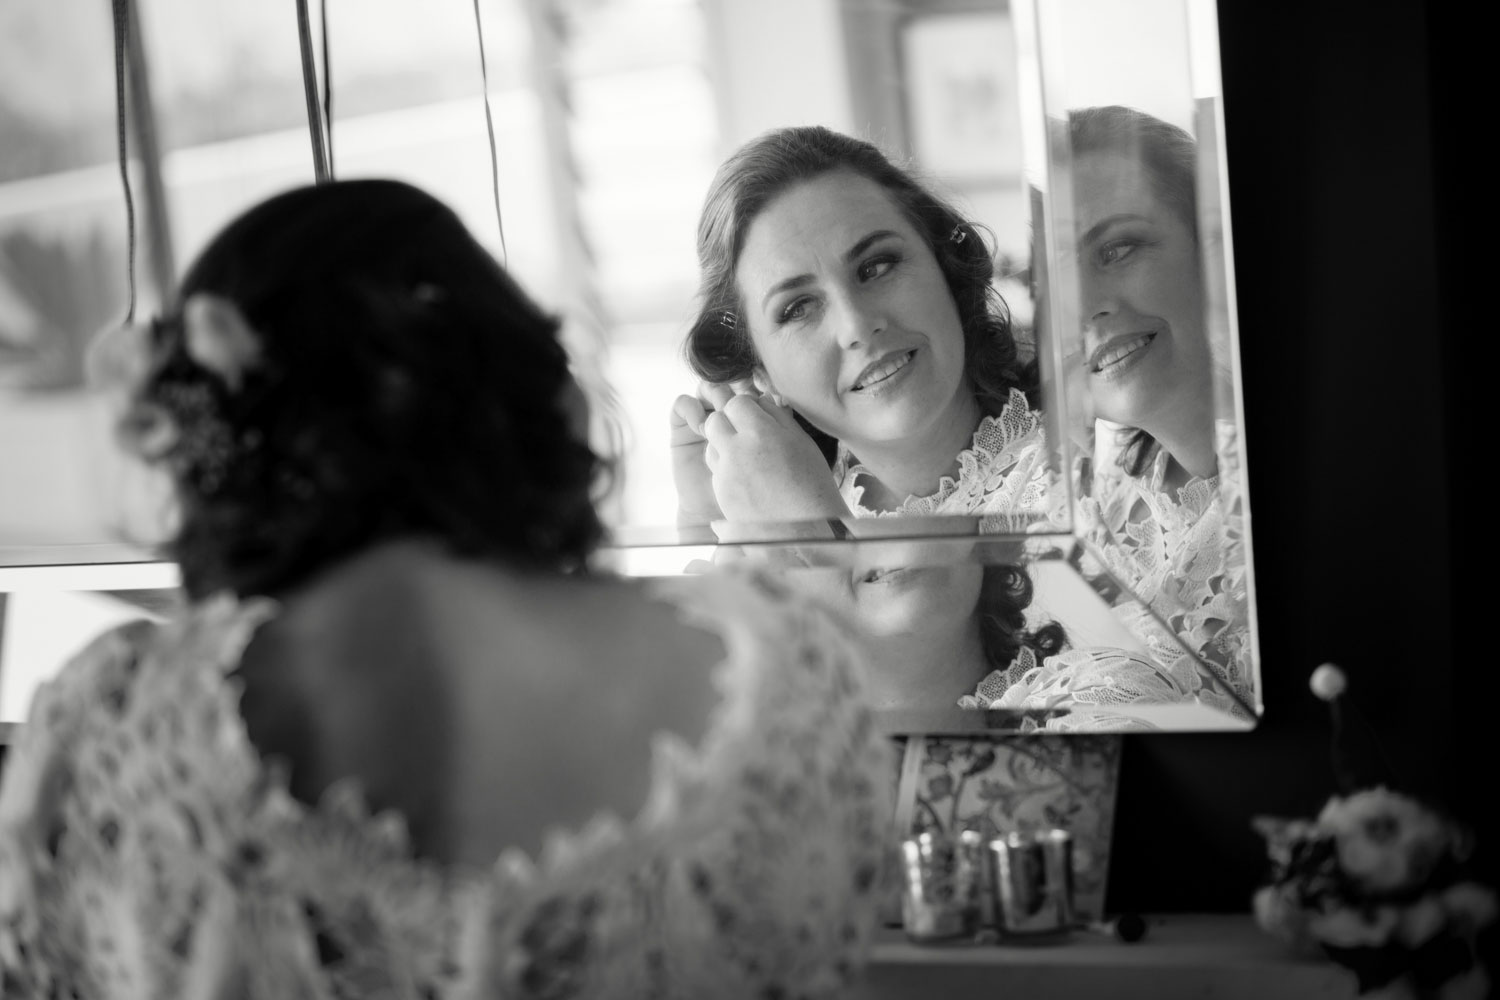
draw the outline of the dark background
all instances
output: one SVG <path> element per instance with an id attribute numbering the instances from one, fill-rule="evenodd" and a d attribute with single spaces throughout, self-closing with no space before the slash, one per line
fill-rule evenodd
<path id="1" fill-rule="evenodd" d="M 1111 912 L 1244 912 L 1266 870 L 1263 843 L 1249 826 L 1253 815 L 1313 816 L 1339 787 L 1330 760 L 1330 713 L 1307 689 L 1309 674 L 1320 662 L 1336 661 L 1350 677 L 1348 751 L 1360 779 L 1414 792 L 1469 822 L 1478 834 L 1478 873 L 1493 886 L 1500 843 L 1486 814 L 1497 780 L 1482 766 L 1494 759 L 1496 645 L 1488 639 L 1500 609 L 1488 605 L 1489 534 L 1478 508 L 1475 466 L 1486 454 L 1475 424 L 1462 415 L 1495 365 L 1483 352 L 1494 333 L 1479 318 L 1482 250 L 1495 170 L 1485 167 L 1487 116 L 1475 115 L 1472 80 L 1496 58 L 1480 51 L 1479 32 L 1455 4 L 1426 6 L 1413 0 L 1287 5 L 1220 0 L 1221 59 L 1245 399 L 1245 438 L 1266 715 L 1251 735 L 1127 736 L 1106 906 Z"/>

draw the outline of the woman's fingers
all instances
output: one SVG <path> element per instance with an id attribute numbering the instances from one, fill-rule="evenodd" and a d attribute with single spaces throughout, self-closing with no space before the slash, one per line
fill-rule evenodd
<path id="1" fill-rule="evenodd" d="M 669 415 L 670 441 L 673 446 L 694 443 L 703 440 L 703 425 L 708 412 L 697 397 L 680 394 L 674 401 Z"/>
<path id="2" fill-rule="evenodd" d="M 711 442 L 715 440 L 724 438 L 735 433 L 735 425 L 723 409 L 717 409 L 707 415 L 702 424 L 702 431 L 703 437 Z"/>
<path id="3" fill-rule="evenodd" d="M 702 401 L 706 409 L 713 410 L 719 410 L 736 394 L 732 386 L 728 384 L 718 383 L 700 382 L 697 391 L 698 398 Z"/>

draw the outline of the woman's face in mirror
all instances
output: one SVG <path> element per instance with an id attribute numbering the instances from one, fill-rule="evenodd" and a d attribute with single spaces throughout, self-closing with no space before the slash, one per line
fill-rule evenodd
<path id="1" fill-rule="evenodd" d="M 822 431 L 842 440 L 858 455 L 861 442 L 911 441 L 974 406 L 972 390 L 964 373 L 964 339 L 957 309 L 936 259 L 925 240 L 879 184 L 851 172 L 837 170 L 797 184 L 774 198 L 749 226 L 736 270 L 736 281 L 759 363 L 763 391 L 773 391 Z"/>
<path id="2" fill-rule="evenodd" d="M 1128 426 L 1152 429 L 1180 414 L 1201 412 L 1183 402 L 1187 394 L 1211 394 L 1211 357 L 1204 324 L 1204 301 L 1196 240 L 1190 222 L 1158 195 L 1146 167 L 1137 159 L 1123 153 L 1101 152 L 1083 156 L 1075 163 L 1074 194 L 1077 211 L 1083 332 L 1083 361 L 1096 415 Z"/>
<path id="3" fill-rule="evenodd" d="M 855 616 L 865 627 L 867 634 L 879 638 L 926 633 L 944 634 L 949 630 L 959 631 L 976 616 L 983 579 L 983 567 L 977 564 L 858 568 L 851 576 L 851 589 Z"/>

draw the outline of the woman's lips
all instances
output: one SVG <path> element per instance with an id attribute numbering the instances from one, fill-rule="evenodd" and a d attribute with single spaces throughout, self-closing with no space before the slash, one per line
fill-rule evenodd
<path id="1" fill-rule="evenodd" d="M 1088 367 L 1091 374 L 1105 378 L 1111 378 L 1122 373 L 1143 356 L 1143 353 L 1155 339 L 1156 334 L 1152 332 L 1121 335 L 1110 339 L 1094 351 L 1089 360 Z"/>
<path id="2" fill-rule="evenodd" d="M 879 568 L 870 570 L 858 581 L 862 584 L 882 583 L 887 584 L 896 583 L 915 572 L 912 567 L 898 567 L 894 568 Z"/>
<path id="3" fill-rule="evenodd" d="M 886 383 L 910 364 L 916 352 L 912 349 L 888 355 L 866 367 L 851 386 L 851 391 L 864 391 Z"/>

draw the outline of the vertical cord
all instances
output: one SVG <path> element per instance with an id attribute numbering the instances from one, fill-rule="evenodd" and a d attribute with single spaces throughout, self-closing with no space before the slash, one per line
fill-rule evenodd
<path id="1" fill-rule="evenodd" d="M 480 0 L 473 0 L 480 59 L 485 114 L 491 160 L 493 196 L 501 246 L 502 262 L 508 264 L 508 258 L 500 203 L 498 163 L 495 136 L 488 90 L 488 81 L 483 32 L 480 9 Z"/>
<path id="2" fill-rule="evenodd" d="M 126 47 L 128 43 L 129 0 L 112 0 L 114 26 L 117 135 L 117 152 L 126 209 L 127 241 L 127 287 L 128 297 L 125 324 L 131 324 L 134 319 L 136 299 L 135 263 L 136 249 L 135 214 L 128 166 L 126 103 Z"/>
<path id="3" fill-rule="evenodd" d="M 322 47 L 323 79 L 323 122 L 326 134 L 326 159 L 328 171 L 331 178 L 335 174 L 334 159 L 332 95 L 332 71 L 330 57 L 330 48 L 328 24 L 328 7 L 327 0 L 320 0 L 321 41 Z"/>
<path id="4" fill-rule="evenodd" d="M 331 180 L 324 140 L 324 128 L 322 124 L 317 89 L 315 58 L 313 52 L 307 0 L 296 0 L 296 7 L 305 93 L 314 164 L 315 180 L 320 184 Z"/>

